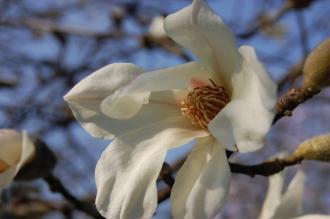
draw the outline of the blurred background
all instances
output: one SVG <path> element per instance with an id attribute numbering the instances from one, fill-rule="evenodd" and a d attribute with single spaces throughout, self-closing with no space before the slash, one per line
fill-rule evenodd
<path id="1" fill-rule="evenodd" d="M 0 128 L 8 128 L 23 129 L 42 138 L 56 154 L 58 161 L 55 173 L 69 190 L 78 198 L 92 203 L 95 196 L 94 169 L 97 159 L 109 142 L 92 138 L 79 126 L 62 97 L 80 80 L 99 68 L 110 63 L 119 62 L 133 62 L 148 70 L 156 69 L 180 64 L 195 59 L 188 51 L 182 49 L 156 29 L 149 26 L 162 20 L 162 16 L 172 13 L 190 4 L 190 0 L 40 0 L 0 0 Z M 264 62 L 271 75 L 279 83 L 279 95 L 293 87 L 298 87 L 301 82 L 302 63 L 310 51 L 320 42 L 330 36 L 330 0 L 208 0 L 209 5 L 217 12 L 236 35 L 238 45 L 249 44 L 256 48 L 258 57 Z M 281 151 L 291 151 L 302 141 L 312 136 L 330 131 L 330 89 L 325 89 L 319 94 L 296 109 L 291 117 L 281 119 L 269 132 L 265 149 L 251 154 L 244 154 L 232 158 L 237 162 L 251 164 L 260 162 Z M 26 183 L 15 183 L 3 193 L 0 211 L 6 212 L 6 218 L 60 218 L 90 218 L 84 213 L 67 208 L 61 195 L 50 192 L 48 187 L 41 179 Z M 253 178 L 243 175 L 234 174 L 227 203 L 219 215 L 218 219 L 241 218 L 257 218 L 267 189 L 267 178 L 258 176 Z M 298 168 L 303 169 L 307 176 L 304 200 L 304 212 L 330 214 L 330 164 L 304 161 L 301 166 L 288 168 L 287 183 Z M 169 201 L 164 201 L 157 210 L 155 218 L 170 218 Z M 167 158 L 170 164 L 190 149 L 186 148 L 171 152 Z"/>

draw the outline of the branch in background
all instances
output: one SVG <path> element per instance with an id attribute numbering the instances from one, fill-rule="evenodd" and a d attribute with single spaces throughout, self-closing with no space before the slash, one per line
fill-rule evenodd
<path id="1" fill-rule="evenodd" d="M 302 72 L 304 60 L 291 67 L 285 76 L 283 77 L 277 82 L 278 86 L 278 90 L 279 92 L 282 91 L 287 84 L 293 84 L 298 77 L 302 75 Z"/>
<path id="2" fill-rule="evenodd" d="M 291 116 L 293 110 L 300 104 L 311 98 L 315 95 L 319 93 L 322 89 L 330 85 L 330 62 L 329 64 L 330 56 L 330 37 L 321 43 L 318 47 L 311 52 L 307 58 L 303 68 L 304 79 L 303 84 L 301 88 L 293 89 L 290 90 L 279 99 L 277 105 L 277 113 L 273 121 L 273 125 L 277 121 L 284 116 Z"/>
<path id="3" fill-rule="evenodd" d="M 173 172 L 171 166 L 165 162 L 164 161 L 162 168 L 158 177 L 159 180 L 163 180 L 169 187 L 172 187 L 174 183 L 174 179 L 172 175 Z"/>
<path id="4" fill-rule="evenodd" d="M 320 90 L 316 90 L 308 88 L 301 88 L 297 89 L 292 89 L 290 90 L 279 99 L 277 105 L 277 113 L 274 118 L 273 123 L 274 124 L 275 123 L 281 118 L 285 116 L 291 116 L 294 109 L 302 103 L 311 98 L 320 92 Z"/>
<path id="5" fill-rule="evenodd" d="M 0 79 L 0 88 L 10 88 L 15 87 L 18 83 L 18 81 L 11 81 Z"/>
<path id="6" fill-rule="evenodd" d="M 249 176 L 254 177 L 255 175 L 268 176 L 272 175 L 281 171 L 286 167 L 298 164 L 300 164 L 303 159 L 302 157 L 293 155 L 290 155 L 284 158 L 277 158 L 273 160 L 262 162 L 264 163 L 253 165 L 247 165 L 232 163 L 228 163 L 230 164 L 231 172 L 233 173 L 237 173 L 244 174 Z"/>
<path id="7" fill-rule="evenodd" d="M 273 25 L 281 18 L 289 12 L 293 10 L 298 10 L 303 9 L 309 7 L 312 2 L 315 2 L 315 0 L 287 0 L 275 13 L 271 15 L 269 14 L 263 14 L 258 16 L 253 23 L 257 23 L 254 26 L 245 32 L 241 33 L 237 35 L 239 38 L 245 39 L 249 38 L 253 36 L 261 30 L 265 28 L 269 27 Z"/>
<path id="8" fill-rule="evenodd" d="M 300 144 L 292 154 L 287 156 L 283 158 L 278 158 L 255 165 L 246 165 L 231 163 L 230 164 L 231 171 L 234 173 L 238 173 L 247 175 L 253 177 L 256 175 L 267 176 L 272 175 L 281 171 L 286 167 L 294 165 L 299 164 L 304 160 L 313 160 L 326 162 L 330 162 L 330 134 L 319 135 L 306 140 Z"/>
<path id="9" fill-rule="evenodd" d="M 158 203 L 160 203 L 166 200 L 170 197 L 171 191 L 171 187 L 167 187 L 159 191 L 158 192 Z"/>
<path id="10" fill-rule="evenodd" d="M 93 204 L 86 203 L 79 200 L 66 189 L 60 180 L 53 175 L 51 173 L 51 175 L 44 177 L 44 179 L 50 187 L 51 191 L 56 192 L 62 194 L 64 198 L 70 202 L 75 208 L 91 216 L 96 219 L 103 219 L 103 218 L 98 212 Z"/>
<path id="11" fill-rule="evenodd" d="M 297 11 L 295 12 L 297 23 L 297 25 L 299 29 L 300 45 L 301 43 L 302 55 L 303 57 L 307 57 L 307 56 L 309 52 L 308 38 L 308 34 L 306 28 L 304 16 L 303 12 L 299 11 Z"/>
<path id="12" fill-rule="evenodd" d="M 251 37 L 258 33 L 259 31 L 260 30 L 273 25 L 274 24 L 283 16 L 292 9 L 286 1 L 273 15 L 265 14 L 259 15 L 255 20 L 253 23 L 257 24 L 253 26 L 253 27 L 246 31 L 242 33 L 237 34 L 238 37 L 242 39 L 246 39 Z"/>
<path id="13" fill-rule="evenodd" d="M 59 35 L 74 35 L 83 37 L 96 38 L 100 39 L 105 38 L 112 38 L 118 35 L 116 32 L 100 32 L 90 31 L 86 29 L 71 27 L 60 26 L 52 21 L 35 18 L 26 18 L 23 20 L 8 20 L 2 21 L 1 20 L 0 25 L 4 26 L 19 27 L 23 27 L 28 28 L 39 31 L 46 32 L 50 32 Z"/>

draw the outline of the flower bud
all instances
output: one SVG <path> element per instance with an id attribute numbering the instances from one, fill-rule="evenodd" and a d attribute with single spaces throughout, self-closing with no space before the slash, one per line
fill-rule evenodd
<path id="1" fill-rule="evenodd" d="M 324 41 L 315 49 L 310 54 L 307 58 L 303 69 L 304 78 L 304 82 L 303 87 L 305 88 L 309 88 L 313 89 L 320 90 L 325 87 L 330 85 L 330 38 L 329 38 Z"/>
<path id="2" fill-rule="evenodd" d="M 29 161 L 33 157 L 35 149 L 33 144 L 25 132 L 23 133 L 8 129 L 0 129 L 0 189 L 7 187 L 25 163 Z"/>
<path id="3" fill-rule="evenodd" d="M 294 153 L 294 155 L 303 157 L 304 159 L 308 160 L 329 161 L 330 161 L 330 134 L 326 134 L 318 136 L 312 138 L 305 141 L 301 144 L 299 146 Z"/>

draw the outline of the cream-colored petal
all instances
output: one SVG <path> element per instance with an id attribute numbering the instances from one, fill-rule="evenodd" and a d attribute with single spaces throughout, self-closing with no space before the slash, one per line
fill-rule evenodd
<path id="1" fill-rule="evenodd" d="M 231 176 L 231 174 L 224 148 L 212 137 L 207 137 L 198 139 L 197 144 L 179 171 L 176 177 L 171 196 L 172 212 L 174 219 L 213 219 L 220 210 L 224 203 L 228 194 Z"/>
<path id="2" fill-rule="evenodd" d="M 0 172 L 0 189 L 7 187 L 12 181 L 18 172 L 26 162 L 30 159 L 33 154 L 35 149 L 34 145 L 29 138 L 26 132 L 24 130 L 23 135 L 21 133 L 14 130 L 1 130 L 0 139 L 0 147 L 5 149 L 1 151 L 2 158 L 7 156 L 12 158 L 19 159 L 14 163 L 7 163 L 10 164 L 6 170 Z M 9 147 L 12 146 L 13 150 L 9 150 L 7 147 Z M 2 147 L 4 142 L 6 147 Z M 19 146 L 19 149 L 15 148 Z M 14 155 L 13 152 L 17 152 Z M 6 159 L 9 160 L 13 159 Z M 20 140 L 20 142 L 17 141 Z"/>
<path id="3" fill-rule="evenodd" d="M 323 215 L 315 214 L 311 214 L 309 215 L 305 215 L 300 217 L 292 218 L 293 219 L 330 219 L 330 215 Z"/>
<path id="4" fill-rule="evenodd" d="M 210 123 L 208 127 L 215 137 L 230 150 L 234 150 L 233 145 L 237 145 L 238 150 L 241 152 L 247 152 L 256 150 L 262 147 L 264 142 L 264 138 L 270 128 L 275 112 L 274 108 L 276 101 L 276 86 L 262 65 L 258 60 L 252 47 L 242 46 L 239 51 L 244 59 L 241 71 L 233 75 L 232 80 L 233 93 L 232 94 L 231 101 Z"/>
<path id="5" fill-rule="evenodd" d="M 205 68 L 194 62 L 189 63 L 173 67 L 154 71 L 141 74 L 128 85 L 118 90 L 112 95 L 111 95 L 104 100 L 101 105 L 102 112 L 112 118 L 121 119 L 128 119 L 133 117 L 141 108 L 145 104 L 149 103 L 150 92 L 172 90 L 184 90 L 188 88 L 194 79 L 208 81 L 210 75 Z"/>
<path id="6" fill-rule="evenodd" d="M 302 211 L 302 203 L 304 187 L 305 176 L 303 172 L 302 171 L 298 171 L 295 176 L 290 183 L 281 201 L 281 202 L 276 209 L 272 218 L 270 219 L 275 219 L 292 218 L 301 215 Z"/>
<path id="7" fill-rule="evenodd" d="M 173 117 L 149 125 L 114 139 L 113 141 L 103 153 L 97 164 L 95 173 L 97 189 L 96 205 L 101 214 L 107 218 L 126 219 L 151 218 L 155 210 L 157 203 L 157 196 L 156 181 L 167 151 L 168 149 L 179 146 L 190 141 L 196 137 L 200 137 L 208 135 L 207 131 L 197 129 L 191 125 L 189 121 L 182 117 Z"/>
<path id="8" fill-rule="evenodd" d="M 243 62 L 241 70 L 237 73 L 233 74 L 233 76 L 231 80 L 233 88 L 232 99 L 235 100 L 243 100 L 255 104 L 259 107 L 269 111 L 273 110 L 277 100 L 276 96 L 277 90 L 277 86 L 261 62 L 259 61 L 254 48 L 250 46 L 240 46 L 239 51 L 243 58 Z"/>
<path id="9" fill-rule="evenodd" d="M 213 12 L 203 0 L 194 0 L 191 5 L 165 18 L 165 30 L 170 37 L 179 44 L 193 52 L 205 66 L 209 67 L 214 72 L 220 76 L 222 80 L 226 81 L 228 83 L 231 76 L 240 65 L 240 56 L 237 50 L 234 35 L 223 22 L 220 17 Z"/>
<path id="10" fill-rule="evenodd" d="M 0 159 L 4 162 L 11 166 L 16 164 L 19 162 L 21 154 L 22 142 L 22 135 L 21 133 L 11 129 L 1 129 L 0 132 Z"/>
<path id="11" fill-rule="evenodd" d="M 142 127 L 164 119 L 170 117 L 176 116 L 180 116 L 181 114 L 180 108 L 176 105 L 171 104 L 175 98 L 174 94 L 169 91 L 163 91 L 161 92 L 155 92 L 151 94 L 150 99 L 150 103 L 143 105 L 141 109 L 135 116 L 130 119 L 124 120 L 119 120 L 111 118 L 105 115 L 101 112 L 99 108 L 98 103 L 92 102 L 86 103 L 82 106 L 71 102 L 71 107 L 75 109 L 76 114 L 76 118 L 81 121 L 84 120 L 86 124 L 88 130 L 92 130 L 96 123 L 99 130 L 105 130 L 105 133 L 109 133 L 104 137 L 110 137 L 109 134 L 110 132 L 112 136 L 120 136 L 126 133 Z M 97 115 L 90 117 L 84 116 L 87 110 L 94 110 L 94 112 L 97 112 Z"/>
<path id="12" fill-rule="evenodd" d="M 27 132 L 25 131 L 23 131 L 22 148 L 21 152 L 22 151 L 19 162 L 18 162 L 16 170 L 18 172 L 23 166 L 26 163 L 32 158 L 35 152 L 35 146 L 31 139 L 29 137 Z"/>
<path id="13" fill-rule="evenodd" d="M 266 196 L 259 219 L 270 219 L 274 214 L 278 205 L 280 204 L 282 197 L 282 192 L 284 180 L 283 172 L 280 172 L 269 177 L 269 181 L 268 190 Z"/>
<path id="14" fill-rule="evenodd" d="M 100 106 L 102 101 L 107 97 L 112 94 L 118 89 L 126 85 L 139 75 L 139 74 L 144 71 L 135 65 L 126 63 L 119 63 L 115 64 L 111 64 L 104 67 L 93 73 L 81 81 L 68 92 L 63 98 L 67 101 L 75 116 L 85 130 L 95 137 L 113 138 L 113 134 L 108 131 L 109 121 L 101 111 Z"/>

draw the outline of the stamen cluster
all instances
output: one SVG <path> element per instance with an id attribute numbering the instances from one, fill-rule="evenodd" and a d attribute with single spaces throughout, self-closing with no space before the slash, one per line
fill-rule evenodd
<path id="1" fill-rule="evenodd" d="M 215 86 L 207 85 L 208 86 L 197 87 L 190 91 L 187 96 L 185 100 L 181 102 L 181 110 L 183 115 L 191 119 L 193 124 L 198 125 L 203 128 L 207 128 L 207 126 L 212 119 L 221 111 L 230 100 L 230 99 L 224 87 L 213 85 Z"/>

